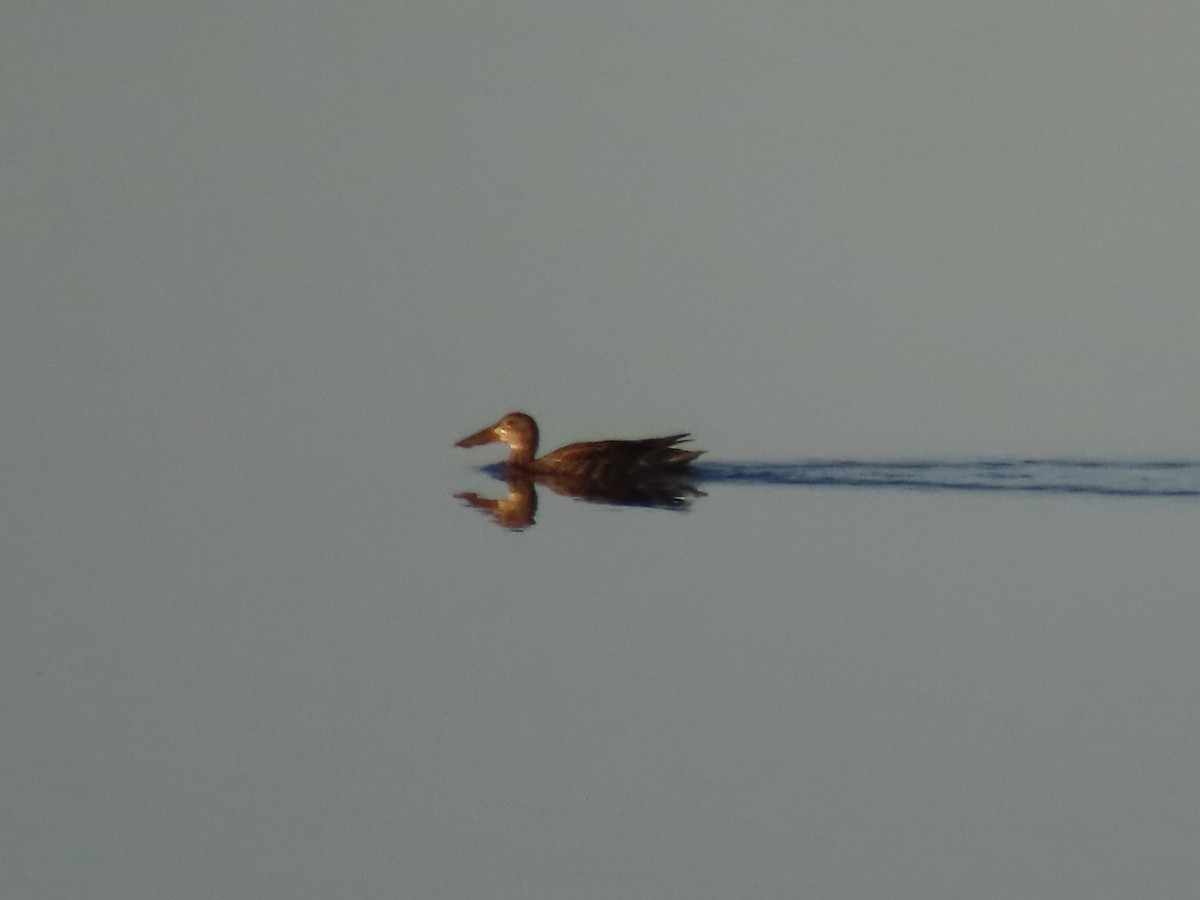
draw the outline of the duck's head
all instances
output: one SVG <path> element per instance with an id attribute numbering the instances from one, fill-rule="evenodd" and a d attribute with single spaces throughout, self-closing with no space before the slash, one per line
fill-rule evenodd
<path id="1" fill-rule="evenodd" d="M 462 439 L 456 443 L 457 447 L 467 448 L 495 442 L 505 443 L 516 453 L 531 456 L 535 453 L 539 437 L 538 426 L 532 417 L 522 412 L 510 412 L 492 425 L 486 427 L 477 432 Z"/>

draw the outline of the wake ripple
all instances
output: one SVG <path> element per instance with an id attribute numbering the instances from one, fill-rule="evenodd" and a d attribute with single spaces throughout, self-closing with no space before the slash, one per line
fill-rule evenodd
<path id="1" fill-rule="evenodd" d="M 709 462 L 696 466 L 695 473 L 705 482 L 752 484 L 903 488 L 925 490 L 1028 492 L 1144 497 L 1200 497 L 1200 461 L 1120 461 L 1039 459 L 1025 460 L 1003 459 L 886 461 L 814 460 L 787 462 L 740 463 Z"/>

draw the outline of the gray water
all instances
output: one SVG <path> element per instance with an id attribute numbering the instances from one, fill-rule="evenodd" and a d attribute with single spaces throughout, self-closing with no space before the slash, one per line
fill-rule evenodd
<path id="1" fill-rule="evenodd" d="M 1200 16 L 1187 6 L 991 8 L 917 3 L 813 9 L 666 3 L 165 6 L 35 4 L 4 14 L 0 254 L 4 300 L 0 348 L 0 895 L 16 897 L 844 898 L 1192 898 L 1199 883 L 1200 505 L 1200 287 L 1195 172 Z M 691 431 L 704 455 L 689 502 L 673 508 L 592 504 L 540 488 L 531 522 L 502 528 L 461 497 L 505 499 L 498 448 L 456 449 L 453 442 L 516 407 L 538 416 L 546 443 Z"/>
<path id="2" fill-rule="evenodd" d="M 1144 497 L 1200 497 L 1200 462 L 1184 460 L 1142 460 L 1138 461 L 1046 459 L 925 460 L 886 461 L 804 460 L 792 463 L 743 463 L 705 464 L 699 469 L 702 480 L 752 484 L 866 487 L 901 487 L 917 489 L 1000 492 L 1027 492 Z"/>

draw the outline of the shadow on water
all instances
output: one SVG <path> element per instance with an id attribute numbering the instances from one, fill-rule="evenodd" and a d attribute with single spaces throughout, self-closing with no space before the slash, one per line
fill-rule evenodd
<path id="1" fill-rule="evenodd" d="M 1007 459 L 882 461 L 816 460 L 788 462 L 708 462 L 670 476 L 597 482 L 556 475 L 513 473 L 500 463 L 482 469 L 508 486 L 506 496 L 490 497 L 473 492 L 457 493 L 455 497 L 490 517 L 500 527 L 519 531 L 534 525 L 538 504 L 538 487 L 590 503 L 687 511 L 695 499 L 706 496 L 697 484 L 733 484 L 899 489 L 930 491 L 1024 492 L 1036 493 L 1159 498 L 1200 496 L 1200 461 L 1011 460 Z"/>
<path id="2" fill-rule="evenodd" d="M 710 462 L 696 467 L 697 480 L 708 483 L 939 490 L 1007 492 L 1027 492 L 1144 497 L 1200 497 L 1200 461 L 1118 461 L 1038 459 L 1028 460 L 1004 459 L 883 461 L 815 460 L 788 462 L 743 463 Z"/>

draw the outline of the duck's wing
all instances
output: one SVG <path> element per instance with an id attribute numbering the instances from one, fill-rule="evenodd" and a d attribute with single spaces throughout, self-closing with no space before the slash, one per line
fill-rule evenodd
<path id="1" fill-rule="evenodd" d="M 688 450 L 675 445 L 691 440 L 688 432 L 665 436 L 631 440 L 614 440 L 578 443 L 568 445 L 553 451 L 538 460 L 539 469 L 573 475 L 600 479 L 640 472 L 673 471 L 685 468 L 704 451 Z"/>

